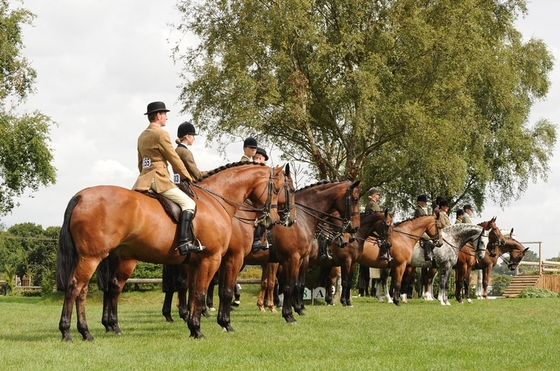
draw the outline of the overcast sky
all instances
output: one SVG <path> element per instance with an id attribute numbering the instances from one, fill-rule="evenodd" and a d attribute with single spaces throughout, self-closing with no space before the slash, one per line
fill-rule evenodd
<path id="1" fill-rule="evenodd" d="M 24 6 L 37 15 L 33 27 L 24 27 L 24 52 L 37 72 L 36 94 L 29 99 L 25 106 L 28 111 L 39 110 L 60 124 L 51 133 L 54 164 L 57 169 L 57 184 L 39 190 L 31 199 L 28 195 L 20 200 L 20 206 L 0 220 L 7 228 L 16 223 L 33 222 L 44 227 L 61 225 L 65 207 L 74 193 L 86 187 L 103 184 L 111 184 L 131 188 L 137 176 L 136 139 L 148 123 L 144 114 L 148 102 L 162 100 L 171 111 L 166 129 L 174 140 L 178 125 L 191 117 L 179 115 L 179 70 L 170 59 L 171 47 L 167 40 L 176 36 L 169 24 L 180 19 L 174 0 L 122 0 L 118 1 L 100 0 L 26 0 Z M 531 185 L 525 195 L 504 209 L 491 205 L 476 215 L 475 221 L 487 220 L 496 215 L 500 228 L 514 228 L 519 241 L 542 241 L 544 258 L 560 255 L 560 175 L 560 144 L 557 144 L 548 181 Z M 529 3 L 529 15 L 517 25 L 527 38 L 532 37 L 543 39 L 555 56 L 556 66 L 551 75 L 552 85 L 547 100 L 534 105 L 531 122 L 544 117 L 556 124 L 560 123 L 560 112 L 557 108 L 560 97 L 560 28 L 558 20 L 560 0 L 536 0 Z M 199 169 L 208 170 L 239 159 L 242 153 L 242 143 L 232 143 L 227 149 L 227 158 L 221 158 L 216 150 L 204 146 L 205 139 L 201 134 L 192 147 Z M 538 244 L 526 244 L 534 251 L 538 254 Z"/>

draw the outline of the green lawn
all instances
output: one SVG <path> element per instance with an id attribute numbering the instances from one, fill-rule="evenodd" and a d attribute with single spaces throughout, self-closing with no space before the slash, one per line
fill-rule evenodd
<path id="1" fill-rule="evenodd" d="M 555 370 L 560 367 L 560 321 L 559 317 L 560 299 L 500 299 L 442 306 L 436 301 L 427 303 L 418 298 L 397 308 L 394 304 L 378 303 L 372 298 L 355 298 L 353 308 L 307 304 L 306 316 L 297 317 L 298 325 L 287 324 L 278 313 L 260 313 L 256 306 L 256 285 L 244 285 L 242 292 L 242 305 L 231 314 L 235 333 L 223 333 L 216 322 L 216 314 L 202 320 L 202 330 L 206 337 L 203 341 L 191 339 L 186 324 L 179 320 L 175 306 L 173 312 L 176 322 L 168 325 L 161 314 L 162 292 L 135 292 L 122 294 L 119 315 L 123 336 L 106 334 L 100 322 L 101 310 L 99 295 L 93 295 L 85 305 L 90 331 L 95 337 L 95 342 L 83 342 L 76 328 L 74 311 L 72 329 L 73 343 L 61 343 L 58 325 L 62 302 L 59 295 L 47 298 L 0 297 L 0 311 L 2 322 L 0 329 L 0 369 L 7 370 L 242 370 Z"/>

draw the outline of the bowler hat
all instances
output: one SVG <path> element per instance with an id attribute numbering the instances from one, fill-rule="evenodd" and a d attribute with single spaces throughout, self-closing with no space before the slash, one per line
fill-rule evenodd
<path id="1" fill-rule="evenodd" d="M 181 138 L 188 134 L 193 135 L 198 135 L 196 134 L 194 125 L 187 121 L 179 125 L 177 132 L 177 138 Z"/>
<path id="2" fill-rule="evenodd" d="M 265 149 L 258 147 L 257 148 L 256 153 L 262 155 L 264 157 L 265 161 L 268 161 L 268 156 Z"/>
<path id="3" fill-rule="evenodd" d="M 168 108 L 167 110 L 165 104 L 165 103 L 158 101 L 157 102 L 153 102 L 148 104 L 147 108 L 147 112 L 143 115 L 148 115 L 152 113 L 161 112 L 169 112 Z"/>
<path id="4" fill-rule="evenodd" d="M 255 148 L 257 148 L 258 147 L 256 138 L 250 137 L 249 137 L 244 140 L 244 147 Z"/>
<path id="5" fill-rule="evenodd" d="M 374 187 L 370 188 L 368 191 L 368 195 L 373 196 L 371 195 L 377 194 L 379 193 L 378 189 Z"/>
<path id="6" fill-rule="evenodd" d="M 417 201 L 420 201 L 428 203 L 427 202 L 427 196 L 424 194 L 422 194 L 417 197 Z"/>

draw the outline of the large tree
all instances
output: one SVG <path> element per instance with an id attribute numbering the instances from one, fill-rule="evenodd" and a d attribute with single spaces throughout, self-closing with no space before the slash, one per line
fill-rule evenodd
<path id="1" fill-rule="evenodd" d="M 23 46 L 21 25 L 32 23 L 34 15 L 26 9 L 11 9 L 7 0 L 0 0 L 0 216 L 4 215 L 11 211 L 15 205 L 14 200 L 19 196 L 23 195 L 26 190 L 36 191 L 40 187 L 55 183 L 55 169 L 52 164 L 53 158 L 50 147 L 50 127 L 55 124 L 50 118 L 39 112 L 16 114 L 16 109 L 33 90 L 36 73 L 22 53 Z"/>
<path id="2" fill-rule="evenodd" d="M 182 102 L 199 127 L 221 146 L 233 139 L 249 133 L 259 133 L 259 140 L 272 143 L 283 151 L 285 158 L 308 163 L 315 178 L 359 178 L 384 189 L 387 203 L 399 209 L 409 209 L 417 194 L 445 195 L 453 202 L 472 201 L 481 209 L 488 194 L 502 204 L 522 194 L 531 179 L 546 178 L 549 158 L 556 141 L 556 128 L 544 119 L 531 125 L 528 121 L 531 105 L 547 95 L 553 58 L 542 41 L 534 39 L 524 42 L 513 22 L 527 10 L 525 0 L 372 0 L 300 0 L 178 1 L 183 17 L 178 29 L 196 36 L 199 44 L 188 49 L 178 42 L 175 55 L 183 67 Z"/>

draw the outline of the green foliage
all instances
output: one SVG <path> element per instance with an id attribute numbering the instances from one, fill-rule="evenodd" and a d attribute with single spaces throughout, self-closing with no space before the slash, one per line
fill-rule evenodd
<path id="1" fill-rule="evenodd" d="M 559 297 L 559 294 L 551 291 L 547 289 L 543 289 L 537 288 L 533 286 L 529 286 L 529 287 L 524 288 L 521 292 L 517 297 L 518 298 L 552 298 Z"/>
<path id="2" fill-rule="evenodd" d="M 5 232 L 0 232 L 0 271 L 6 271 L 9 267 L 13 267 L 13 276 L 17 275 L 21 277 L 25 275 L 32 278 L 32 285 L 39 285 L 43 287 L 46 292 L 52 292 L 55 283 L 56 257 L 60 227 L 49 227 L 44 230 L 42 226 L 32 223 L 21 223 L 11 227 Z"/>
<path id="3" fill-rule="evenodd" d="M 417 194 L 445 195 L 451 203 L 471 201 L 482 208 L 488 188 L 500 203 L 515 198 L 525 190 L 529 179 L 545 178 L 556 139 L 556 127 L 544 119 L 529 126 L 528 119 L 531 106 L 547 94 L 550 83 L 548 76 L 553 67 L 553 56 L 542 41 L 534 39 L 524 42 L 514 25 L 518 16 L 526 12 L 525 0 L 485 1 L 480 0 L 423 2 L 407 0 L 365 2 L 360 0 L 336 1 L 312 1 L 290 0 L 279 2 L 257 1 L 181 0 L 178 7 L 184 16 L 178 30 L 196 35 L 200 44 L 184 51 L 178 42 L 174 57 L 183 67 L 182 101 L 184 110 L 192 113 L 197 126 L 222 148 L 249 133 L 258 133 L 258 141 L 272 143 L 283 152 L 285 158 L 310 165 L 308 176 L 318 179 L 362 179 L 368 185 L 379 186 L 384 192 L 384 206 L 409 212 Z"/>
<path id="4" fill-rule="evenodd" d="M 490 293 L 488 293 L 492 296 L 501 296 L 509 285 L 512 279 L 512 275 L 498 274 L 494 274 L 496 273 L 492 274 L 492 289 Z"/>
<path id="5" fill-rule="evenodd" d="M 8 0 L 0 0 L 0 162 L 0 216 L 5 215 L 15 207 L 14 199 L 22 195 L 26 190 L 37 191 L 40 186 L 47 186 L 56 182 L 55 174 L 56 170 L 52 164 L 53 160 L 50 145 L 50 127 L 56 125 L 49 117 L 37 111 L 30 114 L 17 115 L 12 112 L 15 107 L 9 107 L 8 103 L 13 104 L 13 97 L 18 101 L 23 101 L 33 89 L 36 73 L 21 52 L 24 47 L 22 39 L 21 28 L 22 24 L 31 24 L 34 17 L 32 13 L 25 9 L 10 10 Z"/>

